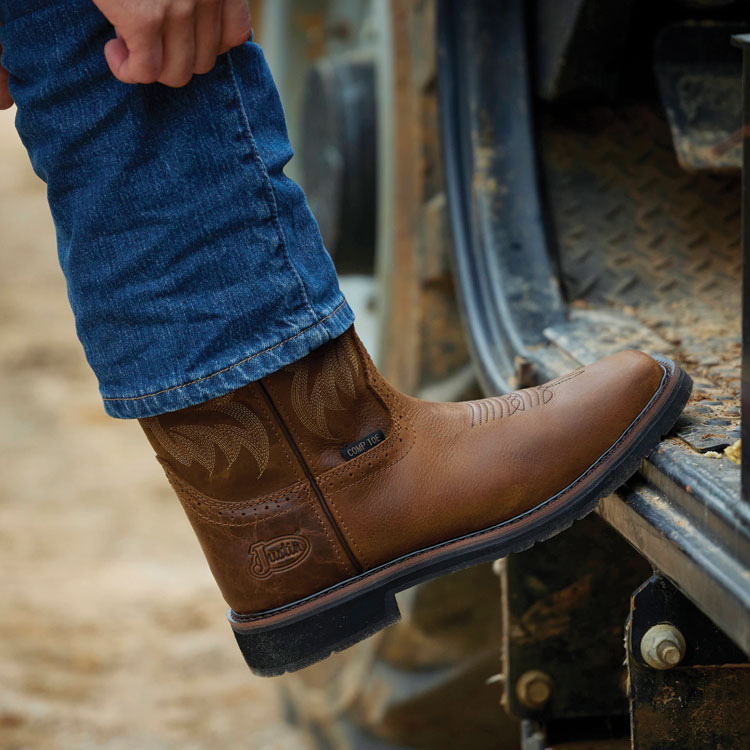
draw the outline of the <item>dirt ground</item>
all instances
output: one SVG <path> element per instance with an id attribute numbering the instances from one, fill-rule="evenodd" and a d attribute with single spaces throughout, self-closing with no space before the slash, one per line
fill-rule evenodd
<path id="1" fill-rule="evenodd" d="M 13 128 L 13 112 L 0 112 L 0 571 L 0 749 L 28 748 L 137 750 L 232 748 L 306 750 L 307 742 L 283 723 L 277 698 L 278 682 L 253 677 L 244 665 L 224 616 L 226 607 L 214 585 L 198 545 L 137 423 L 107 418 L 77 340 L 56 255 L 54 231 L 46 204 L 44 184 L 34 175 Z"/>

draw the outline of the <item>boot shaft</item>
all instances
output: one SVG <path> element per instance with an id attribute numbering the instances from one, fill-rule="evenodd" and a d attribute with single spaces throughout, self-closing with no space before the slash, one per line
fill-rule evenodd
<path id="1" fill-rule="evenodd" d="M 356 481 L 373 466 L 365 459 L 386 441 L 392 426 L 388 408 L 378 389 L 389 399 L 394 395 L 379 375 L 352 329 L 287 368 L 221 397 L 196 406 L 139 421 L 186 512 L 227 602 L 238 612 L 263 611 L 311 594 L 363 570 L 322 490 L 327 481 Z M 283 573 L 283 591 L 273 583 Z"/>

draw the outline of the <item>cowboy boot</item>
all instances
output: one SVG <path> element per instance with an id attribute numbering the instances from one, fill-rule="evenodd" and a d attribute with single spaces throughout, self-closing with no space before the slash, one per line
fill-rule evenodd
<path id="1" fill-rule="evenodd" d="M 292 365 L 217 399 L 140 421 L 195 530 L 214 575 L 230 608 L 228 617 L 249 667 L 259 675 L 276 675 L 304 667 L 349 646 L 399 619 L 394 593 L 438 575 L 520 551 L 563 530 L 595 508 L 599 500 L 630 477 L 680 415 L 691 390 L 691 379 L 670 361 L 631 351 L 618 353 L 545 384 L 498 397 L 459 403 L 430 403 L 397 392 L 378 373 L 352 328 Z"/>

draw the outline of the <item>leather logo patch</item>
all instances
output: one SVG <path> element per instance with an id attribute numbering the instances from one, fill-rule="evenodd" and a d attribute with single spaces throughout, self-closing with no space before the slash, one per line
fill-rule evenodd
<path id="1" fill-rule="evenodd" d="M 346 446 L 341 451 L 342 457 L 346 460 L 350 460 L 358 456 L 377 445 L 386 439 L 382 430 L 378 430 Z"/>
<path id="2" fill-rule="evenodd" d="M 262 541 L 254 543 L 249 550 L 251 556 L 250 571 L 255 578 L 262 579 L 269 577 L 273 573 L 285 571 L 302 562 L 310 552 L 310 543 L 306 538 L 300 535 L 288 535 L 268 541 Z"/>

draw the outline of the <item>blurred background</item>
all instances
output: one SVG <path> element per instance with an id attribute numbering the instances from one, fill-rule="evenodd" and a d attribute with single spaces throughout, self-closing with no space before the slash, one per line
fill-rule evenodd
<path id="1" fill-rule="evenodd" d="M 490 749 L 667 750 L 746 747 L 750 640 L 750 501 L 740 493 L 741 212 L 740 184 L 742 108 L 741 55 L 728 38 L 750 28 L 749 3 L 732 0 L 533 0 L 253 0 L 254 30 L 278 83 L 296 156 L 287 172 L 303 185 L 358 321 L 358 331 L 389 380 L 408 393 L 435 400 L 470 398 L 538 383 L 618 349 L 634 347 L 670 355 L 691 373 L 697 386 L 684 417 L 635 480 L 602 503 L 598 514 L 530 552 L 439 579 L 398 595 L 402 621 L 357 646 L 297 674 L 265 680 L 252 676 L 244 665 L 224 616 L 225 608 L 194 536 L 137 424 L 106 417 L 74 331 L 45 196 L 13 128 L 13 111 L 0 113 L 0 609 L 0 750 L 12 748 L 390 750 Z M 667 617 L 684 631 L 689 647 L 678 670 L 658 672 L 643 662 L 637 641 L 656 617 Z M 718 672 L 733 664 L 731 690 Z M 654 694 L 663 695 L 658 716 L 649 708 Z"/>
<path id="2" fill-rule="evenodd" d="M 95 381 L 76 338 L 63 278 L 57 263 L 54 230 L 46 203 L 45 186 L 33 173 L 13 126 L 13 111 L 0 113 L 0 466 L 0 746 L 5 750 L 32 748 L 148 750 L 227 747 L 296 750 L 309 747 L 304 738 L 283 723 L 274 682 L 253 677 L 242 660 L 224 617 L 225 608 L 192 532 L 136 422 L 110 419 L 103 411 Z"/>

